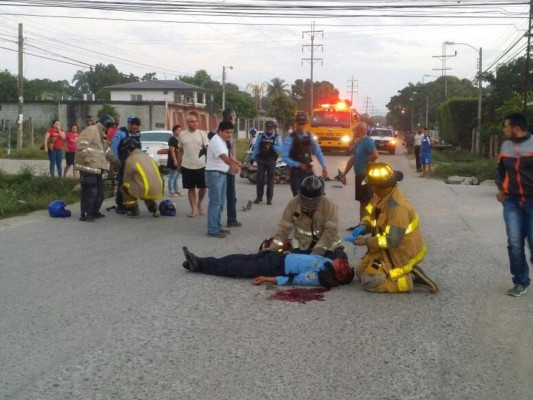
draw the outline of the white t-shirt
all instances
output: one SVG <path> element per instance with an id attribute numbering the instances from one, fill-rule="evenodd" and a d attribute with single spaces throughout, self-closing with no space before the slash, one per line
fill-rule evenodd
<path id="1" fill-rule="evenodd" d="M 229 169 L 229 165 L 224 162 L 219 156 L 223 154 L 228 155 L 228 148 L 226 143 L 218 133 L 210 140 L 207 152 L 207 161 L 206 170 L 214 170 L 226 173 Z"/>
<path id="2" fill-rule="evenodd" d="M 201 130 L 196 130 L 193 132 L 185 130 L 180 133 L 178 148 L 183 149 L 183 156 L 181 165 L 188 169 L 198 169 L 206 167 L 205 156 L 197 157 L 203 145 L 208 145 L 209 141 L 206 132 Z"/>
<path id="3" fill-rule="evenodd" d="M 424 136 L 423 134 L 417 134 L 419 133 L 415 134 L 413 138 L 414 140 L 414 145 L 417 146 L 421 146 L 422 142 L 422 140 Z"/>

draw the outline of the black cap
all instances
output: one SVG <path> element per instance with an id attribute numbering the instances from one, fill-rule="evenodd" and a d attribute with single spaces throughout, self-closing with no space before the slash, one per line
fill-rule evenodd
<path id="1" fill-rule="evenodd" d="M 133 117 L 129 122 L 129 124 L 139 126 L 141 125 L 141 120 L 137 117 Z"/>
<path id="2" fill-rule="evenodd" d="M 307 118 L 305 114 L 298 114 L 295 119 L 296 124 L 306 124 L 307 122 Z"/>

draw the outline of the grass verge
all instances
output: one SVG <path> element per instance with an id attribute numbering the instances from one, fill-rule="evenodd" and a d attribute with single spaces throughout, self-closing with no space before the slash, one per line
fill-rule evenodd
<path id="1" fill-rule="evenodd" d="M 444 179 L 453 175 L 466 176 L 468 177 L 475 176 L 481 181 L 494 179 L 496 168 L 496 160 L 487 159 L 465 151 L 455 151 L 451 152 L 432 152 L 433 162 L 435 170 L 433 176 Z"/>
<path id="2" fill-rule="evenodd" d="M 19 151 L 16 150 L 16 148 L 11 148 L 11 152 L 9 156 L 8 155 L 7 148 L 4 147 L 0 148 L 0 158 L 17 159 L 22 159 L 26 160 L 34 159 L 43 160 L 48 159 L 48 155 L 44 151 L 40 149 L 40 146 L 25 146 Z"/>
<path id="3" fill-rule="evenodd" d="M 236 142 L 236 156 L 238 161 L 242 161 L 245 155 L 249 148 L 251 141 L 250 139 L 237 139 Z"/>
<path id="4" fill-rule="evenodd" d="M 30 167 L 23 167 L 18 174 L 8 174 L 0 171 L 0 219 L 26 214 L 35 210 L 46 209 L 51 201 L 60 199 L 70 203 L 79 201 L 79 192 L 72 191 L 78 182 L 69 178 L 63 178 L 63 179 L 45 176 L 33 176 L 34 170 Z"/>

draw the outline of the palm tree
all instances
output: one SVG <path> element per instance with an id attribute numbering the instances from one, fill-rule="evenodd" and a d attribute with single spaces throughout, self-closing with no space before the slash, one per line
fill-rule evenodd
<path id="1" fill-rule="evenodd" d="M 260 83 L 258 82 L 254 84 L 250 82 L 245 89 L 251 93 L 254 100 L 258 115 L 257 114 L 257 119 L 256 124 L 259 125 L 259 115 L 262 109 L 261 104 L 261 100 L 265 93 L 267 89 L 269 84 L 265 82 Z"/>
<path id="2" fill-rule="evenodd" d="M 81 94 L 90 92 L 89 76 L 90 72 L 88 71 L 78 70 L 75 74 L 72 80 L 73 84 L 75 82 L 74 86 L 77 92 Z"/>
<path id="3" fill-rule="evenodd" d="M 271 97 L 275 95 L 282 94 L 288 95 L 290 93 L 289 84 L 288 84 L 282 79 L 277 77 L 272 79 L 268 85 L 267 92 L 268 97 Z"/>

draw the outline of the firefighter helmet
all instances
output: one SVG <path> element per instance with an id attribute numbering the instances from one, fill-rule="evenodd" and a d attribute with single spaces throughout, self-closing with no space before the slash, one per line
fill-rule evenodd
<path id="1" fill-rule="evenodd" d="M 302 182 L 298 195 L 303 208 L 305 209 L 314 210 L 324 194 L 324 181 L 316 176 L 307 176 Z"/>
<path id="2" fill-rule="evenodd" d="M 104 115 L 99 118 L 97 122 L 104 126 L 106 128 L 110 128 L 115 126 L 115 121 L 113 117 L 109 115 Z"/>
<path id="3" fill-rule="evenodd" d="M 367 181 L 370 185 L 378 187 L 393 187 L 397 185 L 403 178 L 403 173 L 400 171 L 396 171 L 391 168 L 388 164 L 384 163 L 375 163 L 370 165 L 367 176 Z"/>

